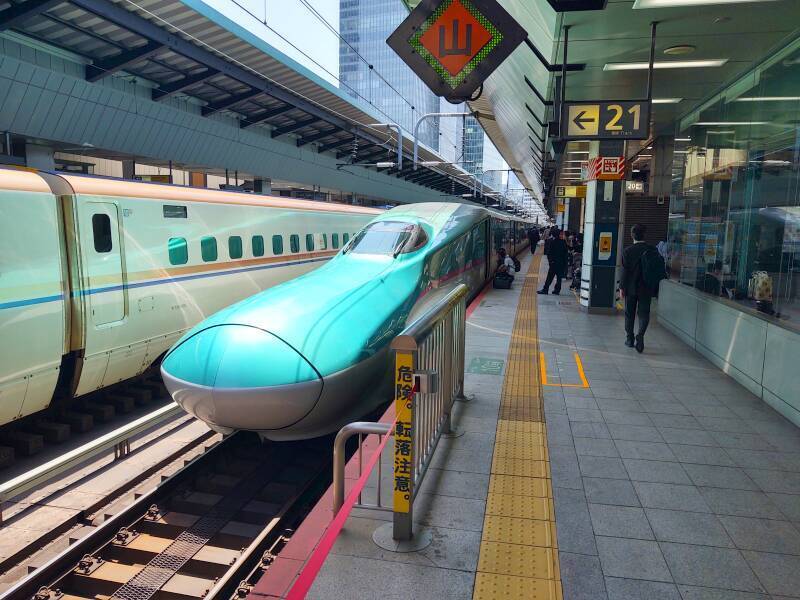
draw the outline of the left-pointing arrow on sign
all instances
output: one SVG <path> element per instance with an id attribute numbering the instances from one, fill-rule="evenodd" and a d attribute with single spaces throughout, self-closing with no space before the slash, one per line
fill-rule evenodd
<path id="1" fill-rule="evenodd" d="M 573 121 L 578 128 L 582 130 L 587 129 L 583 125 L 583 123 L 593 123 L 595 119 L 591 118 L 583 118 L 587 111 L 581 111 L 575 118 Z"/>

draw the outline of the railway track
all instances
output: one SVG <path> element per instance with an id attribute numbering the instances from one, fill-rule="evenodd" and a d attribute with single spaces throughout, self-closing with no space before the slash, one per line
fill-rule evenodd
<path id="1" fill-rule="evenodd" d="M 46 410 L 0 427 L 0 475 L 14 468 L 29 469 L 41 453 L 54 447 L 78 439 L 86 441 L 100 429 L 109 429 L 128 420 L 142 415 L 159 405 L 172 402 L 157 371 L 152 369 L 143 375 L 90 394 L 66 401 L 56 402 Z"/>
<path id="2" fill-rule="evenodd" d="M 184 600 L 201 597 L 239 597 L 249 589 L 248 580 L 252 581 L 268 566 L 272 555 L 285 541 L 287 528 L 293 527 L 323 492 L 329 479 L 331 442 L 326 438 L 304 442 L 263 444 L 254 434 L 237 433 L 196 458 L 128 507 L 7 590 L 0 600 L 64 600 L 102 598 L 115 598 L 119 600 Z"/>

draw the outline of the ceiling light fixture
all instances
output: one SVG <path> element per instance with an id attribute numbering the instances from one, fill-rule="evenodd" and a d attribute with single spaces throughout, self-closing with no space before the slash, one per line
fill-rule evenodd
<path id="1" fill-rule="evenodd" d="M 673 8 L 686 7 L 695 8 L 695 6 L 706 5 L 731 4 L 752 3 L 774 1 L 776 0 L 636 0 L 633 5 L 633 9 Z"/>
<path id="2" fill-rule="evenodd" d="M 667 61 L 654 62 L 654 69 L 673 69 L 696 68 L 720 67 L 727 63 L 728 59 L 701 59 L 697 60 Z M 603 70 L 606 71 L 639 70 L 645 70 L 649 69 L 649 62 L 630 62 L 628 63 L 605 63 Z"/>
<path id="3" fill-rule="evenodd" d="M 669 47 L 663 50 L 664 54 L 671 55 L 671 56 L 684 55 L 692 53 L 696 48 L 695 46 L 687 44 L 678 45 Z"/>
<path id="4" fill-rule="evenodd" d="M 683 98 L 655 98 L 651 100 L 653 104 L 676 104 L 682 102 Z"/>
<path id="5" fill-rule="evenodd" d="M 716 131 L 710 131 L 706 132 L 706 135 L 718 135 L 735 134 L 735 130 L 718 130 Z"/>
<path id="6" fill-rule="evenodd" d="M 715 122 L 711 121 L 703 122 L 702 121 L 691 124 L 694 126 L 740 126 L 763 125 L 768 125 L 768 122 L 759 121 L 755 121 L 725 122 Z"/>
<path id="7" fill-rule="evenodd" d="M 682 142 L 690 142 L 691 140 L 691 138 L 687 138 L 675 138 L 675 141 Z"/>
<path id="8" fill-rule="evenodd" d="M 569 154 L 589 154 L 589 151 L 569 151 Z"/>
<path id="9" fill-rule="evenodd" d="M 800 101 L 800 96 L 766 96 L 764 97 L 740 97 L 735 99 L 734 101 L 739 102 L 772 102 L 795 101 Z"/>

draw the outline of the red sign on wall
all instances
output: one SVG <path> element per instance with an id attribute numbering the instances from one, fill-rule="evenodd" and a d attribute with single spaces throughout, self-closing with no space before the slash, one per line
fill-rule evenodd
<path id="1" fill-rule="evenodd" d="M 590 159 L 588 167 L 588 180 L 620 180 L 624 179 L 625 173 L 625 156 L 618 157 L 598 157 Z"/>

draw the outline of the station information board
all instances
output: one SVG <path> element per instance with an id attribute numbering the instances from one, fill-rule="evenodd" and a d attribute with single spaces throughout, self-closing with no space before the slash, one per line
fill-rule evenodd
<path id="1" fill-rule="evenodd" d="M 526 37 L 527 33 L 496 0 L 423 0 L 388 38 L 387 43 L 413 70 L 434 93 L 454 102 L 468 99 L 479 86 Z"/>
<path id="2" fill-rule="evenodd" d="M 646 100 L 634 101 L 596 101 L 566 102 L 564 108 L 564 121 L 562 125 L 562 138 L 569 140 L 626 139 L 648 139 L 650 116 L 650 103 Z"/>

